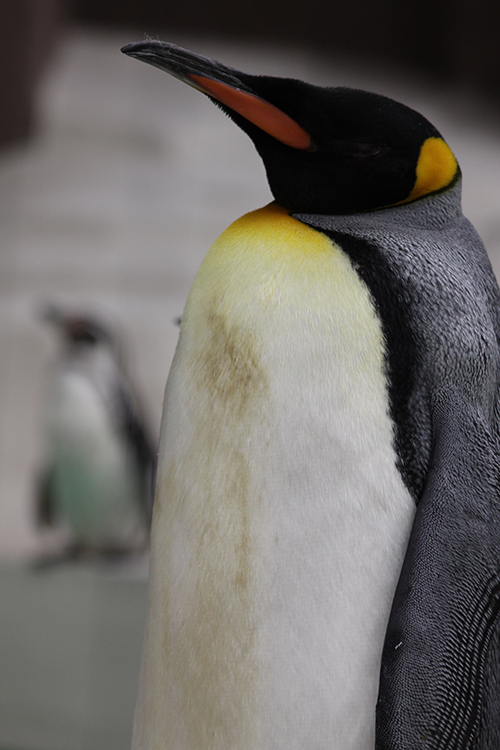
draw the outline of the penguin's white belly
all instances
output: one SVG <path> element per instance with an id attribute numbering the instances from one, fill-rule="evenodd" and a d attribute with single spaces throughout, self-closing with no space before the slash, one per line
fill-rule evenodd
<path id="1" fill-rule="evenodd" d="M 64 369 L 57 375 L 53 388 L 49 427 L 52 445 L 52 463 L 53 467 L 52 490 L 59 517 L 66 522 L 76 541 L 92 546 L 119 545 L 129 540 L 137 527 L 138 517 L 138 482 L 126 453 L 124 439 L 118 434 L 111 417 L 109 408 L 91 380 L 84 374 L 75 369 Z"/>
<path id="2" fill-rule="evenodd" d="M 373 750 L 380 659 L 387 620 L 415 508 L 397 470 L 384 369 L 382 331 L 368 292 L 343 252 L 322 235 L 292 219 L 279 207 L 271 206 L 240 219 L 213 245 L 196 278 L 184 313 L 180 339 L 167 386 L 154 523 L 149 616 L 133 745 L 139 750 L 226 750 Z"/>

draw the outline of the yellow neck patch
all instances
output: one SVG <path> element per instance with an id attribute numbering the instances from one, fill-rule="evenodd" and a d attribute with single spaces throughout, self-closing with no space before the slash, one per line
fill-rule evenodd
<path id="1" fill-rule="evenodd" d="M 457 173 L 458 164 L 451 150 L 442 138 L 430 137 L 425 140 L 421 148 L 416 169 L 416 180 L 410 195 L 400 203 L 407 203 L 423 196 L 437 191 L 449 185 Z"/>

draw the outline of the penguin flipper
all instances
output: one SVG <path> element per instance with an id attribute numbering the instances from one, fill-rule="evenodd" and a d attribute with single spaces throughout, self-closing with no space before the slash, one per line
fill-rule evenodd
<path id="1" fill-rule="evenodd" d="M 427 485 L 418 506 L 389 621 L 382 659 L 380 690 L 377 708 L 377 750 L 414 750 L 418 748 L 473 750 L 494 750 L 500 747 L 500 512 L 498 437 L 477 407 L 450 388 L 435 397 L 433 412 L 434 446 Z"/>
<path id="2" fill-rule="evenodd" d="M 54 526 L 56 523 L 56 505 L 53 493 L 53 478 L 54 470 L 52 466 L 42 470 L 36 480 L 35 497 L 35 520 L 37 527 L 48 526 Z"/>
<path id="3" fill-rule="evenodd" d="M 141 496 L 143 514 L 148 528 L 151 522 L 156 473 L 157 452 L 153 448 L 152 441 L 147 433 L 139 411 L 132 396 L 123 381 L 119 381 L 116 390 L 116 398 L 118 402 L 118 409 L 120 414 L 121 428 L 126 436 L 127 443 L 136 460 L 140 475 L 144 477 L 147 485 L 144 492 Z"/>

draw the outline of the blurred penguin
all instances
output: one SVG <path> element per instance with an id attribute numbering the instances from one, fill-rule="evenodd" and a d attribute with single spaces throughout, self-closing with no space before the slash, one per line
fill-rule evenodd
<path id="1" fill-rule="evenodd" d="M 116 342 L 103 324 L 92 317 L 70 314 L 51 306 L 43 309 L 42 318 L 57 328 L 62 344 L 60 356 L 51 374 L 45 408 L 45 462 L 38 488 L 36 513 L 38 525 L 64 529 L 71 541 L 63 557 L 98 556 L 113 557 L 143 550 L 148 542 L 154 482 L 155 455 L 135 398 L 122 370 Z"/>

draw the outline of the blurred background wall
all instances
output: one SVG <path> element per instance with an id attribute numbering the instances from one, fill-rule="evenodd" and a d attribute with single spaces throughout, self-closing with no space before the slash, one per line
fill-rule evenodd
<path id="1" fill-rule="evenodd" d="M 33 105 L 35 92 L 45 63 L 58 33 L 63 6 L 60 0 L 0 0 L 0 100 L 1 104 L 0 125 L 0 146 L 6 144 L 27 138 L 33 128 Z"/>
<path id="2" fill-rule="evenodd" d="M 0 144 L 27 136 L 32 122 L 32 101 L 39 75 L 62 21 L 78 21 L 109 28 L 130 27 L 143 33 L 184 32 L 249 41 L 288 43 L 309 46 L 334 58 L 341 56 L 381 62 L 395 69 L 474 89 L 496 105 L 500 104 L 500 5 L 489 0 L 421 0 L 417 3 L 394 0 L 353 0 L 349 3 L 329 0 L 302 0 L 292 4 L 284 0 L 254 0 L 244 3 L 231 0 L 166 2 L 161 0 L 0 0 L 0 97 L 5 104 L 0 121 Z"/>
<path id="3" fill-rule="evenodd" d="M 379 60 L 443 79 L 458 80 L 477 85 L 494 98 L 499 98 L 498 85 L 500 81 L 500 51 L 498 41 L 500 22 L 500 6 L 487 0 L 421 0 L 414 2 L 395 0 L 352 0 L 348 2 L 325 0 L 289 3 L 285 0 L 253 0 L 247 3 L 223 0 L 207 3 L 198 0 L 170 3 L 159 0 L 74 0 L 73 16 L 82 20 L 109 24 L 160 27 L 249 40 L 273 40 L 310 45 L 332 55 L 341 53 Z"/>

